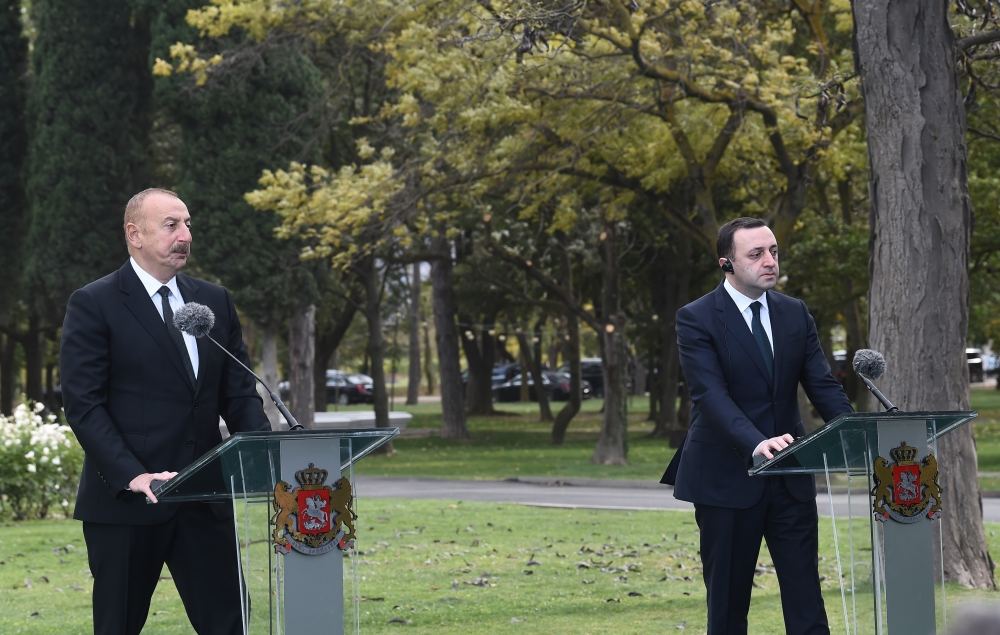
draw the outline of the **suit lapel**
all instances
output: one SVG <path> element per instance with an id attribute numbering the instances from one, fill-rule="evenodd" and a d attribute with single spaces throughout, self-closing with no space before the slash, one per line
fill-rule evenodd
<path id="1" fill-rule="evenodd" d="M 185 275 L 177 274 L 177 283 L 185 303 L 190 302 L 200 302 L 199 289 L 192 279 Z M 199 366 L 195 388 L 196 393 L 199 391 L 203 383 L 203 378 L 205 374 L 208 351 L 208 344 L 206 338 L 196 338 L 196 344 L 198 352 Z"/>
<path id="2" fill-rule="evenodd" d="M 787 307 L 778 294 L 768 291 L 767 296 L 774 354 L 774 386 L 775 392 L 786 371 L 782 362 L 785 357 L 786 340 L 785 335 L 789 332 L 788 325 L 788 316 L 785 310 Z"/>
<path id="3" fill-rule="evenodd" d="M 122 294 L 122 300 L 126 310 L 130 312 L 152 339 L 156 342 L 165 358 L 169 359 L 171 363 L 184 380 L 187 385 L 191 386 L 191 382 L 182 360 L 178 349 L 170 339 L 163 321 L 132 267 L 130 262 L 126 261 L 123 267 L 119 268 L 118 275 L 119 290 Z"/>
<path id="4" fill-rule="evenodd" d="M 746 357 L 750 358 L 764 380 L 772 386 L 776 385 L 771 378 L 757 345 L 743 316 L 739 311 L 735 303 L 721 284 L 716 290 L 715 295 L 716 310 L 721 314 L 722 322 L 730 337 L 738 343 Z M 777 358 L 777 348 L 774 354 Z"/>

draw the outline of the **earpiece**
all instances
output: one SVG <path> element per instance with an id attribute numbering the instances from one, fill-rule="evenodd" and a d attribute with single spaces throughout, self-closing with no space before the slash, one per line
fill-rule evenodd
<path id="1" fill-rule="evenodd" d="M 722 271 L 729 273 L 734 273 L 734 268 L 732 263 L 730 259 L 725 259 L 721 266 Z"/>

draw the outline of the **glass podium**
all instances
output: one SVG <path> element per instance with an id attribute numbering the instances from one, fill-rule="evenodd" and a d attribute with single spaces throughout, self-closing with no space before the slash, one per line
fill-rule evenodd
<path id="1" fill-rule="evenodd" d="M 970 411 L 945 412 L 853 413 L 841 416 L 748 470 L 751 476 L 774 476 L 790 474 L 811 474 L 825 477 L 841 593 L 841 609 L 850 633 L 920 634 L 937 632 L 936 604 L 944 608 L 944 586 L 940 586 L 941 596 L 936 603 L 934 557 L 941 555 L 940 531 L 935 541 L 932 521 L 948 511 L 948 500 L 942 504 L 938 479 L 937 438 L 977 417 L 977 413 Z M 834 488 L 847 495 L 834 496 Z"/>
<path id="2" fill-rule="evenodd" d="M 398 428 L 319 430 L 235 433 L 168 481 L 157 483 L 152 491 L 162 503 L 193 501 L 229 501 L 235 516 L 239 566 L 244 585 L 242 602 L 245 633 L 292 634 L 314 632 L 342 634 L 359 632 L 360 606 L 359 574 L 354 539 L 354 514 L 353 465 L 398 434 Z M 345 611 L 344 597 L 350 598 L 350 610 Z M 345 559 L 349 570 L 345 576 Z"/>

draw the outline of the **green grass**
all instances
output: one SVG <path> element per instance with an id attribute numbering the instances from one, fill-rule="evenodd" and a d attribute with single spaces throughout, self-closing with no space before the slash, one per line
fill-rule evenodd
<path id="1" fill-rule="evenodd" d="M 704 595 L 693 514 L 686 512 L 632 512 L 556 509 L 485 503 L 367 499 L 358 502 L 359 566 L 361 574 L 361 626 L 364 633 L 458 634 L 511 632 L 547 634 L 704 632 L 705 625 Z M 90 631 L 90 581 L 79 523 L 65 520 L 27 522 L 0 526 L 0 633 L 37 635 L 86 633 Z M 761 555 L 750 618 L 750 633 L 783 633 L 776 579 L 765 548 Z M 159 585 L 145 632 L 170 635 L 191 633 L 172 583 L 167 578 Z M 829 522 L 821 522 L 821 567 L 827 610 L 834 632 L 843 632 L 843 622 Z M 993 595 L 948 587 L 949 604 Z M 854 523 L 857 535 L 867 534 L 867 523 Z M 1000 527 L 991 523 L 986 528 L 992 537 Z M 845 543 L 845 525 L 840 525 L 841 543 Z M 871 604 L 862 603 L 858 611 L 866 613 Z"/>
<path id="2" fill-rule="evenodd" d="M 536 403 L 497 404 L 499 415 L 468 418 L 471 440 L 463 441 L 442 440 L 437 434 L 440 429 L 440 405 L 435 403 L 406 406 L 397 404 L 396 410 L 410 412 L 415 416 L 408 429 L 416 435 L 394 440 L 396 452 L 393 456 L 378 455 L 370 457 L 358 465 L 358 472 L 365 475 L 429 477 L 473 479 L 501 479 L 517 477 L 563 477 L 657 481 L 673 452 L 665 440 L 648 436 L 653 425 L 645 419 L 648 403 L 646 398 L 634 397 L 630 404 L 628 466 L 596 466 L 590 461 L 601 425 L 600 400 L 585 400 L 583 410 L 571 423 L 564 446 L 553 446 L 550 441 L 551 424 L 538 421 Z M 1000 493 L 1000 391 L 990 388 L 975 388 L 971 393 L 972 407 L 981 414 L 974 422 L 980 471 L 987 473 L 980 479 L 984 491 Z M 350 409 L 365 409 L 353 405 Z"/>
<path id="3" fill-rule="evenodd" d="M 601 424 L 601 400 L 584 401 L 583 409 L 571 423 L 562 447 L 551 444 L 551 423 L 539 422 L 537 405 L 529 403 L 497 404 L 498 415 L 469 418 L 468 426 L 471 438 L 465 441 L 443 440 L 437 434 L 440 429 L 440 407 L 437 403 L 396 408 L 415 415 L 407 430 L 417 435 L 398 438 L 394 441 L 395 454 L 391 456 L 380 455 L 367 458 L 357 466 L 358 473 L 366 475 L 432 477 L 474 479 L 502 479 L 514 477 L 566 477 L 658 481 L 672 452 L 664 439 L 648 437 L 653 425 L 645 419 L 646 399 L 636 397 L 630 410 L 628 466 L 600 466 L 590 462 Z"/>

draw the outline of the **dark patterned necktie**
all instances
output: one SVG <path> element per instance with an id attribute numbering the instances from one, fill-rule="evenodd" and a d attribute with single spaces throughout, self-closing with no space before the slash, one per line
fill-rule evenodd
<path id="1" fill-rule="evenodd" d="M 182 335 L 173 322 L 173 313 L 168 300 L 170 289 L 164 285 L 157 291 L 161 296 L 161 303 L 165 325 L 170 338 L 178 348 L 192 384 L 196 383 L 196 379 L 189 353 Z"/>
<path id="2" fill-rule="evenodd" d="M 773 351 L 760 317 L 760 311 L 762 306 L 759 301 L 754 301 L 750 306 L 752 313 L 752 320 L 751 331 L 763 358 L 769 377 L 773 377 L 774 369 Z"/>

